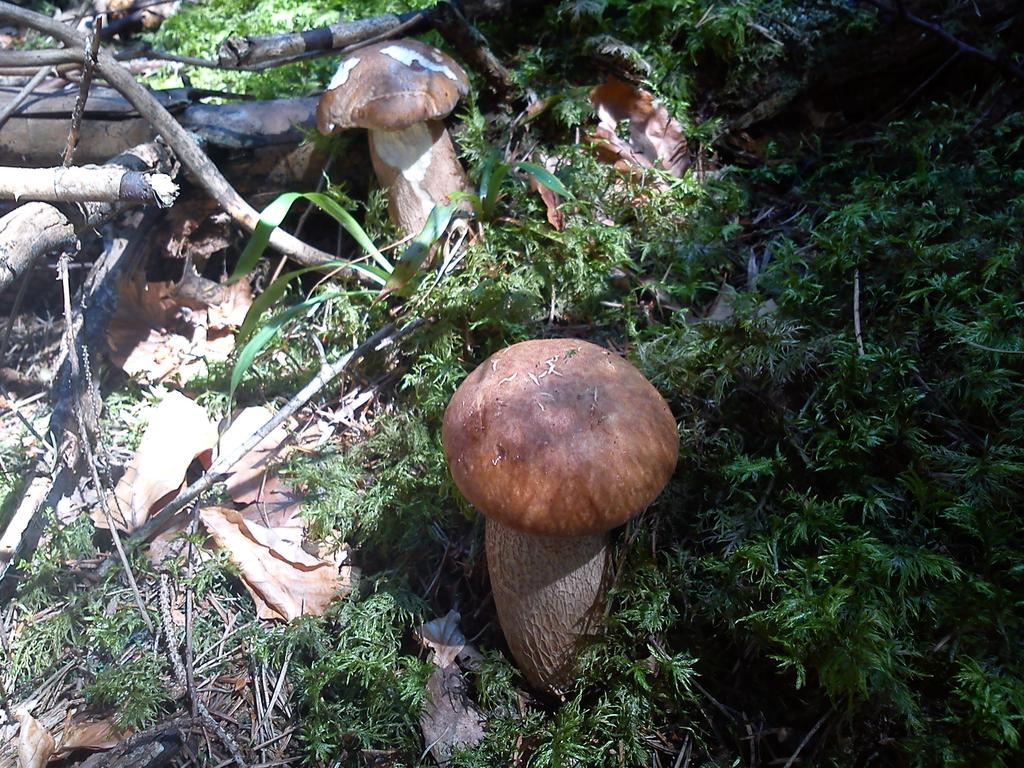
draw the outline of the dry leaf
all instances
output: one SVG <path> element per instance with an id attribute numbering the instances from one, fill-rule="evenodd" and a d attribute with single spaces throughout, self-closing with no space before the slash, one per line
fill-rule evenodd
<path id="1" fill-rule="evenodd" d="M 191 520 L 189 515 L 174 515 L 149 542 L 146 552 L 147 558 L 153 566 L 159 567 L 166 561 L 177 557 L 186 552 L 187 542 L 180 537 L 189 527 Z M 206 562 L 210 558 L 210 554 L 204 547 L 195 547 L 191 556 L 196 563 Z"/>
<path id="2" fill-rule="evenodd" d="M 420 723 L 425 742 L 439 765 L 445 765 L 455 749 L 478 744 L 484 738 L 483 716 L 468 696 L 465 680 L 455 660 L 466 648 L 473 651 L 459 628 L 460 613 L 452 609 L 447 615 L 422 625 L 418 632 L 422 643 L 433 650 L 432 659 L 436 666 L 427 684 L 428 697 L 421 712 Z"/>
<path id="3" fill-rule="evenodd" d="M 275 429 L 234 465 L 226 481 L 228 493 L 235 502 L 249 504 L 265 498 L 267 471 L 273 463 L 280 462 L 284 456 L 282 448 L 289 435 L 288 430 L 282 425 Z M 221 456 L 231 454 L 251 435 L 274 415 L 269 409 L 262 407 L 248 407 L 238 413 L 220 439 L 219 452 Z M 261 487 L 265 493 L 261 497 Z"/>
<path id="4" fill-rule="evenodd" d="M 237 511 L 221 507 L 211 507 L 200 510 L 200 516 L 216 543 L 228 552 L 231 559 L 240 569 L 243 582 L 255 601 L 259 618 L 289 620 L 304 614 L 321 615 L 331 601 L 350 585 L 350 570 L 346 565 L 339 570 L 338 564 L 314 557 L 280 531 L 249 519 Z"/>
<path id="5" fill-rule="evenodd" d="M 259 523 L 274 530 L 282 538 L 298 545 L 303 542 L 305 525 L 298 515 L 303 499 L 303 495 L 287 484 L 277 474 L 268 476 L 259 490 L 259 496 L 241 511 L 243 518 Z"/>
<path id="6" fill-rule="evenodd" d="M 170 392 L 159 404 L 150 410 L 148 425 L 136 453 L 116 487 L 108 508 L 119 529 L 132 532 L 142 525 L 183 483 L 188 467 L 196 457 L 208 468 L 212 449 L 217 440 L 216 429 L 203 408 L 180 393 Z M 100 509 L 93 513 L 93 519 L 99 527 L 107 528 L 107 522 Z"/>
<path id="7" fill-rule="evenodd" d="M 564 229 L 564 216 L 559 208 L 560 198 L 556 193 L 539 182 L 532 174 L 528 174 L 528 180 L 529 188 L 539 194 L 545 205 L 547 220 L 552 227 L 559 231 Z M 541 165 L 553 174 L 558 164 L 555 158 L 541 156 Z"/>
<path id="8" fill-rule="evenodd" d="M 245 280 L 230 286 L 222 286 L 211 281 L 201 281 L 190 273 L 179 283 L 162 282 L 146 283 L 141 274 L 122 284 L 117 311 L 107 330 L 110 359 L 135 379 L 151 382 L 159 382 L 175 376 L 184 382 L 207 371 L 207 361 L 225 361 L 234 349 L 234 333 L 252 302 L 251 289 Z M 198 290 L 199 284 L 210 290 Z"/>
<path id="9" fill-rule="evenodd" d="M 73 722 L 65 729 L 57 751 L 52 758 L 58 759 L 66 756 L 76 749 L 99 750 L 105 750 L 113 748 L 130 735 L 131 731 L 120 731 L 114 723 L 113 716 L 99 720 Z"/>
<path id="10" fill-rule="evenodd" d="M 605 84 L 595 87 L 590 94 L 590 100 L 598 114 L 599 124 L 590 138 L 597 144 L 598 157 L 625 173 L 634 173 L 636 169 L 658 168 L 680 178 L 687 169 L 691 161 L 686 140 L 681 126 L 651 94 L 610 76 Z M 620 136 L 619 127 L 625 121 L 629 137 Z"/>
<path id="11" fill-rule="evenodd" d="M 18 768 L 43 768 L 55 750 L 55 741 L 46 729 L 26 710 L 22 710 L 17 715 L 20 725 L 20 729 L 18 741 Z"/>
<path id="12" fill-rule="evenodd" d="M 456 658 L 466 645 L 467 641 L 459 628 L 460 614 L 453 609 L 444 616 L 423 624 L 418 631 L 421 642 L 434 651 L 432 661 L 442 669 L 455 662 Z"/>
<path id="13" fill-rule="evenodd" d="M 436 667 L 427 683 L 427 699 L 420 714 L 420 723 L 425 743 L 439 765 L 444 766 L 455 749 L 478 745 L 484 737 L 484 717 L 468 696 L 467 687 L 461 671 L 457 665 L 452 664 L 443 669 Z"/>

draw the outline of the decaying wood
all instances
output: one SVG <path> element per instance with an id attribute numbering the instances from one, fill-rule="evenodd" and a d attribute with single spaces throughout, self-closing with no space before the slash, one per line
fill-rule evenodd
<path id="1" fill-rule="evenodd" d="M 139 112 L 145 116 L 173 150 L 194 181 L 204 188 L 232 218 L 237 223 L 248 231 L 253 232 L 260 223 L 260 215 L 227 181 L 218 169 L 189 135 L 162 106 L 108 51 L 101 49 L 97 59 L 97 71 L 133 105 Z M 69 47 L 84 46 L 84 37 L 73 29 L 40 14 L 22 9 L 5 2 L 0 2 L 0 19 L 23 25 L 53 37 Z M 271 232 L 269 243 L 272 247 L 301 264 L 318 267 L 334 260 L 334 256 L 300 241 L 279 227 Z M 339 278 L 357 281 L 366 280 L 364 274 L 351 268 L 333 271 Z"/>
<path id="2" fill-rule="evenodd" d="M 0 166 L 0 199 L 59 203 L 78 202 L 102 202 L 106 203 L 129 202 L 168 208 L 177 196 L 178 188 L 167 174 L 135 171 L 115 166 L 98 167 L 94 166 L 45 168 L 39 169 Z"/>
<path id="3" fill-rule="evenodd" d="M 26 271 L 42 255 L 75 246 L 79 232 L 99 225 L 120 210 L 123 204 L 114 202 L 101 202 L 78 205 L 52 205 L 48 203 L 29 203 L 15 209 L 0 219 L 0 292 L 4 291 L 15 279 Z M 112 158 L 109 165 L 121 170 L 148 171 L 154 167 L 170 168 L 170 160 L 166 147 L 155 144 L 145 144 Z"/>
<path id="4" fill-rule="evenodd" d="M 488 89 L 501 99 L 513 91 L 514 85 L 508 71 L 490 49 L 486 41 L 477 29 L 470 25 L 458 8 L 447 2 L 439 2 L 432 10 L 430 16 L 431 24 L 469 65 L 484 76 Z"/>
<path id="5" fill-rule="evenodd" d="M 363 44 L 390 36 L 401 30 L 402 34 L 413 34 L 427 27 L 425 10 L 401 14 L 387 14 L 362 20 L 343 22 L 301 32 L 259 36 L 233 36 L 221 43 L 217 53 L 217 64 L 220 68 L 244 70 L 263 69 L 268 62 L 279 64 L 319 55 L 333 53 L 357 44 Z"/>
<path id="6" fill-rule="evenodd" d="M 56 447 L 56 454 L 42 457 L 30 471 L 27 484 L 10 521 L 0 537 L 0 600 L 11 585 L 2 579 L 14 562 L 32 551 L 41 533 L 41 509 L 52 507 L 77 483 L 81 450 L 77 429 L 78 415 L 84 413 L 91 422 L 98 419 L 98 399 L 88 387 L 72 387 L 70 361 L 65 353 L 51 390 L 52 412 L 48 431 Z M 116 307 L 119 280 L 130 269 L 146 246 L 146 236 L 130 237 L 137 232 L 146 232 L 153 226 L 152 208 L 127 233 L 128 237 L 115 238 L 93 268 L 82 290 L 82 298 L 73 317 L 75 344 L 82 358 L 95 367 L 102 356 L 88 354 L 88 350 L 102 349 L 105 342 L 105 330 Z M 154 144 L 132 150 L 136 161 L 169 172 L 171 163 L 167 152 Z M 112 210 L 114 205 L 95 205 Z"/>
<path id="7" fill-rule="evenodd" d="M 176 117 L 183 128 L 199 137 L 210 150 L 247 150 L 292 149 L 314 128 L 316 97 L 209 105 L 195 102 L 191 89 L 182 88 L 153 92 L 153 96 Z M 35 167 L 53 165 L 59 158 L 66 138 L 68 117 L 77 97 L 77 87 L 71 87 L 58 91 L 38 91 L 30 95 L 14 112 L 3 131 L 0 147 L 0 163 Z M 76 156 L 80 163 L 102 163 L 125 147 L 145 143 L 156 137 L 156 132 L 146 119 L 114 89 L 102 86 L 93 88 L 83 114 L 82 137 Z M 0 86 L 0 109 L 17 95 L 18 88 Z"/>

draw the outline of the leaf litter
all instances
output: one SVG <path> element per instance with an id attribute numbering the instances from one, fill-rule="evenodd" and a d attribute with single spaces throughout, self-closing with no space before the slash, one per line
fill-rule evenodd
<path id="1" fill-rule="evenodd" d="M 589 138 L 595 145 L 598 158 L 611 165 L 624 174 L 632 176 L 649 169 L 662 170 L 676 177 L 682 177 L 691 164 L 689 147 L 681 125 L 653 95 L 610 75 L 606 82 L 590 90 L 590 100 L 598 115 L 599 123 Z"/>
<path id="2" fill-rule="evenodd" d="M 305 551 L 305 526 L 299 515 L 302 496 L 276 473 L 275 467 L 285 455 L 289 432 L 283 425 L 269 434 L 241 459 L 225 479 L 228 496 L 240 507 L 213 506 L 200 509 L 199 517 L 216 545 L 224 549 L 239 570 L 242 582 L 253 598 L 259 618 L 288 621 L 303 615 L 321 615 L 333 599 L 351 587 L 355 575 L 344 550 L 324 557 Z M 134 532 L 174 497 L 185 481 L 188 468 L 196 460 L 209 469 L 216 448 L 222 455 L 233 451 L 271 417 L 270 410 L 258 406 L 242 410 L 219 439 L 215 425 L 201 406 L 178 392 L 171 392 L 150 410 L 149 423 L 139 447 L 115 489 L 107 508 L 119 530 Z M 174 543 L 189 524 L 186 515 L 180 515 L 153 539 L 149 558 L 156 565 L 177 554 Z M 106 528 L 106 517 L 101 510 L 94 510 L 93 518 L 97 526 Z"/>
<path id="3" fill-rule="evenodd" d="M 161 382 L 173 379 L 185 382 L 208 372 L 208 363 L 226 361 L 234 350 L 236 333 L 253 301 L 251 286 L 243 280 L 228 286 L 200 278 L 189 265 L 182 280 L 177 282 L 146 282 L 141 274 L 122 283 L 118 309 L 107 330 L 107 338 L 110 360 L 135 380 L 145 382 Z"/>
<path id="4" fill-rule="evenodd" d="M 148 424 L 138 449 L 116 486 L 113 494 L 108 503 L 108 510 L 119 530 L 133 532 L 146 522 L 152 514 L 169 501 L 185 481 L 186 473 L 193 461 L 198 459 L 204 468 L 209 467 L 217 440 L 216 428 L 202 407 L 182 394 L 171 391 L 149 411 Z M 96 509 L 92 519 L 99 528 L 107 528 L 107 522 L 102 510 Z"/>
<path id="5" fill-rule="evenodd" d="M 420 642 L 431 651 L 431 660 L 435 666 L 427 683 L 427 698 L 420 714 L 420 724 L 426 746 L 439 765 L 445 766 L 456 750 L 479 744 L 483 740 L 485 719 L 470 697 L 469 689 L 458 662 L 471 669 L 482 658 L 474 647 L 470 645 L 459 627 L 460 614 L 453 609 L 444 616 L 423 624 L 418 631 Z"/>

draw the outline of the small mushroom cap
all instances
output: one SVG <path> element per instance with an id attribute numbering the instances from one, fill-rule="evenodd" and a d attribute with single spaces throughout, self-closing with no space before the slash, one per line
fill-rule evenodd
<path id="1" fill-rule="evenodd" d="M 450 57 L 438 49 L 418 41 L 409 39 L 381 42 L 357 50 L 341 61 L 326 93 L 322 96 L 317 109 L 317 126 L 320 133 L 329 134 L 341 129 L 357 127 L 373 130 L 398 130 L 425 121 L 444 118 L 453 110 L 460 97 L 468 93 L 469 81 L 464 70 Z"/>
<path id="2" fill-rule="evenodd" d="M 665 486 L 678 461 L 677 425 L 665 400 L 634 366 L 619 356 L 597 345 L 573 339 L 523 341 L 494 354 L 465 378 L 449 404 L 444 417 L 442 438 L 453 479 L 464 496 L 484 514 L 517 531 L 548 536 L 577 536 L 612 529 L 644 509 Z"/>

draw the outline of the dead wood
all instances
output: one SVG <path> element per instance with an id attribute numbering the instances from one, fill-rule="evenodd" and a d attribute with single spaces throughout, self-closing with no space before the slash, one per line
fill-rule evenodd
<path id="1" fill-rule="evenodd" d="M 130 170 L 115 166 L 102 166 L 62 167 L 35 169 L 0 166 L 0 199 L 50 202 L 55 203 L 82 202 L 101 202 L 106 203 L 129 202 L 168 208 L 177 196 L 178 188 L 168 175 Z"/>
<path id="2" fill-rule="evenodd" d="M 73 247 L 76 243 L 79 232 L 99 225 L 119 211 L 123 204 L 115 202 L 98 202 L 79 205 L 52 205 L 48 203 L 29 203 L 16 208 L 0 219 L 0 292 L 4 291 L 14 280 L 25 272 L 41 255 Z M 138 172 L 147 171 L 154 167 L 170 168 L 170 160 L 166 147 L 152 143 L 139 146 L 113 158 L 108 165 L 113 168 Z"/>
<path id="3" fill-rule="evenodd" d="M 43 67 L 38 70 L 12 98 L 7 103 L 0 107 L 0 129 L 4 124 L 13 113 L 24 101 L 45 79 L 51 70 L 49 67 Z"/>
<path id="4" fill-rule="evenodd" d="M 14 562 L 32 551 L 42 530 L 41 509 L 56 508 L 56 503 L 77 483 L 82 453 L 79 439 L 94 433 L 100 400 L 89 386 L 72 386 L 70 361 L 65 353 L 51 390 L 52 413 L 48 432 L 56 449 L 54 454 L 40 459 L 29 473 L 25 490 L 6 528 L 0 536 L 0 600 L 10 584 L 2 579 Z M 94 369 L 102 355 L 90 355 L 88 351 L 104 349 L 105 331 L 116 307 L 120 279 L 133 265 L 146 246 L 147 237 L 115 238 L 94 266 L 82 290 L 73 319 L 75 343 L 82 360 L 87 360 Z M 152 144 L 132 150 L 135 161 L 169 171 L 171 163 L 166 150 Z M 133 232 L 148 232 L 152 225 L 156 214 L 150 209 L 138 217 Z M 88 424 L 79 426 L 76 414 L 84 413 Z M 112 205 L 102 204 L 93 207 L 107 209 L 107 216 L 116 208 Z M 96 381 L 90 370 L 87 381 Z M 122 157 L 120 162 L 130 162 Z"/>
<path id="5" fill-rule="evenodd" d="M 154 92 L 153 96 L 176 118 L 183 128 L 199 137 L 210 150 L 264 150 L 278 148 L 292 149 L 314 128 L 316 97 L 210 105 L 198 103 L 192 89 L 182 88 Z M 77 87 L 58 91 L 38 91 L 29 95 L 3 128 L 3 140 L 0 144 L 0 163 L 35 167 L 51 165 L 59 158 L 66 139 L 68 118 L 77 97 Z M 102 163 L 125 148 L 150 141 L 158 135 L 148 121 L 114 89 L 100 86 L 93 88 L 83 114 L 82 139 L 76 155 L 80 163 Z M 0 86 L 0 109 L 17 95 L 18 88 Z"/>
<path id="6" fill-rule="evenodd" d="M 262 36 L 232 36 L 220 44 L 217 54 L 217 66 L 225 69 L 248 70 L 259 70 L 289 62 L 340 51 L 354 45 L 375 41 L 399 34 L 411 35 L 426 29 L 426 10 L 401 14 L 388 14 L 361 20 L 342 22 L 306 31 Z"/>
<path id="7" fill-rule="evenodd" d="M 189 135 L 146 88 L 137 83 L 132 75 L 106 49 L 100 49 L 97 59 L 97 71 L 141 113 L 145 116 L 173 150 L 194 181 L 205 189 L 237 223 L 248 231 L 253 232 L 260 223 L 259 213 L 229 184 L 219 170 Z M 0 19 L 20 24 L 53 37 L 71 48 L 85 46 L 84 37 L 73 29 L 40 14 L 25 10 L 6 2 L 0 2 Z M 301 264 L 312 266 L 319 266 L 333 261 L 334 256 L 300 241 L 277 227 L 271 233 L 269 242 L 272 247 Z M 332 273 L 343 279 L 361 281 L 367 279 L 361 272 L 351 269 L 336 270 Z"/>

